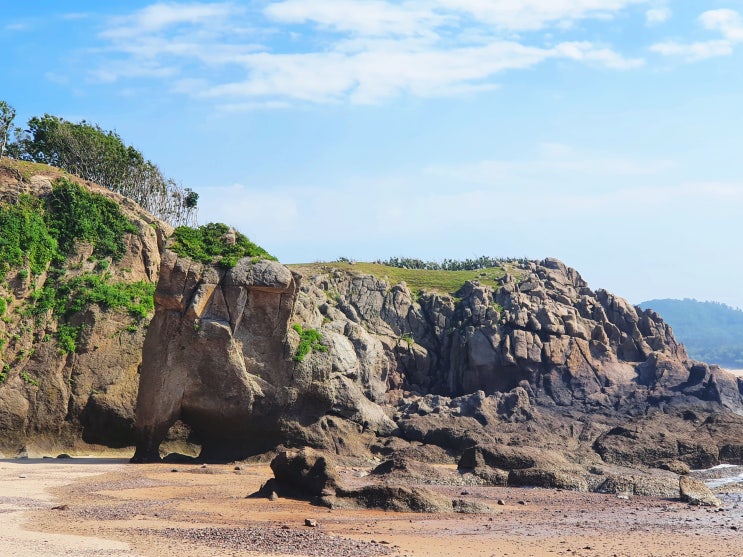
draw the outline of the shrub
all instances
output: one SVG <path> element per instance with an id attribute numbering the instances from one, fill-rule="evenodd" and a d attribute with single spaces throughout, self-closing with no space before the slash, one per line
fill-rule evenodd
<path id="1" fill-rule="evenodd" d="M 26 382 L 37 387 L 41 386 L 40 385 L 39 381 L 29 376 L 27 372 L 25 372 L 25 371 L 21 373 L 21 378 Z"/>
<path id="2" fill-rule="evenodd" d="M 295 324 L 291 327 L 300 335 L 300 341 L 293 359 L 297 362 L 302 362 L 307 355 L 313 351 L 326 352 L 328 349 L 326 345 L 322 344 L 322 336 L 320 332 L 314 329 L 303 329 L 300 324 Z"/>
<path id="3" fill-rule="evenodd" d="M 57 243 L 55 239 L 50 233 L 44 220 L 42 204 L 37 200 L 27 195 L 20 195 L 15 204 L 6 204 L 0 205 L 0 256 L 0 279 L 4 279 L 8 270 L 28 265 L 32 274 L 37 275 L 44 271 L 57 251 Z M 27 277 L 28 271 L 24 270 Z"/>
<path id="4" fill-rule="evenodd" d="M 74 353 L 76 350 L 79 334 L 81 330 L 81 327 L 77 327 L 64 323 L 60 323 L 57 333 L 59 348 L 62 353 Z"/>
<path id="5" fill-rule="evenodd" d="M 57 316 L 65 317 L 82 310 L 91 304 L 96 304 L 105 309 L 126 309 L 131 316 L 140 319 L 146 317 L 154 308 L 154 285 L 144 281 L 129 283 L 122 282 L 110 283 L 108 274 L 102 275 L 87 273 L 68 280 L 45 285 L 43 289 L 36 292 L 32 298 L 35 302 L 34 313 L 40 314 L 52 309 Z"/>
<path id="6" fill-rule="evenodd" d="M 215 263 L 227 269 L 234 267 L 242 257 L 253 257 L 277 260 L 262 248 L 252 242 L 242 234 L 236 231 L 234 243 L 228 242 L 225 237 L 230 231 L 229 227 L 222 223 L 211 223 L 195 228 L 181 226 L 175 229 L 169 249 L 182 256 L 207 264 Z"/>
<path id="7" fill-rule="evenodd" d="M 83 121 L 75 123 L 46 113 L 43 117 L 30 118 L 26 132 L 12 145 L 15 156 L 22 159 L 56 166 L 130 198 L 152 214 L 175 225 L 195 223 L 198 199 L 198 194 L 187 188 L 183 189 L 172 180 L 164 176 L 158 167 L 132 146 L 127 146 L 117 132 L 104 130 L 97 125 Z"/>
<path id="8" fill-rule="evenodd" d="M 119 260 L 125 252 L 123 238 L 126 233 L 134 233 L 138 230 L 125 216 L 114 201 L 102 195 L 89 192 L 78 184 L 61 177 L 56 181 L 52 192 L 47 199 L 48 208 L 46 221 L 51 234 L 56 238 L 61 252 L 66 255 L 72 252 L 77 241 L 82 240 L 90 242 L 94 245 L 94 255 L 101 257 L 111 256 L 115 260 Z"/>

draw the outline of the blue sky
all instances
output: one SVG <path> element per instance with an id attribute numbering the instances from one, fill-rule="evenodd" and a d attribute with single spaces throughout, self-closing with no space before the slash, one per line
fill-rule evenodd
<path id="1" fill-rule="evenodd" d="M 300 0 L 237 2 L 45 1 L 23 2 L 0 0 L 1 97 L 18 110 L 18 124 L 43 113 L 92 122 L 116 131 L 181 184 L 200 192 L 200 222 L 221 221 L 234 225 L 285 262 L 328 260 L 343 256 L 365 261 L 397 255 L 436 259 L 484 255 L 541 258 L 554 255 L 580 271 L 593 288 L 606 288 L 635 302 L 662 297 L 694 297 L 743 307 L 743 252 L 740 248 L 743 206 L 743 0 L 697 2 L 652 0 L 464 0 L 398 1 Z"/>

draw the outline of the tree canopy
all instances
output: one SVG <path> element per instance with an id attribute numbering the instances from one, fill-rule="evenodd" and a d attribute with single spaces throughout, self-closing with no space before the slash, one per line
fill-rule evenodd
<path id="1" fill-rule="evenodd" d="M 4 155 L 10 134 L 13 128 L 13 123 L 16 113 L 15 109 L 6 102 L 7 101 L 0 100 L 0 159 Z"/>
<path id="2" fill-rule="evenodd" d="M 42 116 L 30 118 L 27 131 L 19 133 L 11 151 L 17 158 L 56 166 L 82 178 L 92 181 L 133 200 L 155 216 L 175 226 L 184 225 L 194 225 L 196 221 L 198 194 L 187 188 L 182 188 L 171 179 L 165 177 L 155 163 L 146 159 L 140 151 L 126 144 L 116 132 L 105 130 L 84 120 L 74 123 L 53 115 L 46 114 Z"/>

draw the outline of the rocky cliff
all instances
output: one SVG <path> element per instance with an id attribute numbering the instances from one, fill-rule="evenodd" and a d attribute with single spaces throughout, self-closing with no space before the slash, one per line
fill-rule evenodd
<path id="1" fill-rule="evenodd" d="M 115 255 L 101 253 L 95 241 L 82 238 L 83 233 L 69 233 L 74 245 L 69 251 L 60 249 L 63 213 L 57 213 L 57 229 L 52 231 L 48 201 L 57 180 L 67 175 L 48 166 L 18 163 L 4 159 L 0 171 L 0 213 L 3 219 L 0 241 L 3 271 L 0 286 L 0 453 L 11 456 L 20 450 L 39 452 L 70 449 L 87 442 L 123 447 L 134 444 L 134 411 L 143 341 L 150 312 L 147 299 L 159 277 L 160 247 L 169 229 L 123 197 L 90 183 L 78 181 L 95 202 L 108 199 L 113 205 L 99 204 L 127 221 L 127 231 L 117 239 Z M 36 257 L 42 244 L 51 250 L 47 258 Z M 21 248 L 15 263 L 8 253 Z M 64 202 L 66 210 L 78 205 Z"/>
<path id="2" fill-rule="evenodd" d="M 437 282 L 423 271 L 405 274 L 383 265 L 322 264 L 287 267 L 256 256 L 212 265 L 178 254 L 168 229 L 127 200 L 91 184 L 72 190 L 54 168 L 5 165 L 0 170 L 0 217 L 3 221 L 0 344 L 0 450 L 10 455 L 25 447 L 69 447 L 82 442 L 136 447 L 135 460 L 159 460 L 163 441 L 174 435 L 199 443 L 203 458 L 238 458 L 286 446 L 310 446 L 350 458 L 395 457 L 388 469 L 401 473 L 416 469 L 402 462 L 408 457 L 425 462 L 455 462 L 480 482 L 658 493 L 658 486 L 629 473 L 625 467 L 649 467 L 678 471 L 725 462 L 743 464 L 743 381 L 718 368 L 690 360 L 660 316 L 602 290 L 592 291 L 576 271 L 555 260 L 502 262 L 502 266 L 471 273 L 467 280 Z M 22 220 L 29 237 L 9 232 Z M 235 233 L 226 233 L 220 242 L 236 242 Z"/>
<path id="3" fill-rule="evenodd" d="M 592 291 L 576 271 L 554 259 L 514 264 L 491 286 L 468 281 L 453 297 L 428 291 L 414 293 L 404 284 L 391 285 L 382 278 L 354 273 L 352 265 L 342 269 L 307 269 L 293 318 L 320 330 L 330 349 L 297 365 L 298 370 L 320 368 L 335 381 L 361 379 L 366 402 L 382 406 L 397 424 L 395 434 L 406 441 L 438 445 L 457 454 L 474 444 L 500 444 L 554 449 L 585 460 L 621 464 L 660 465 L 675 458 L 695 467 L 740 461 L 743 447 L 743 381 L 716 367 L 690 360 L 668 326 L 653 311 L 642 310 L 603 290 Z M 374 429 L 377 422 L 358 413 L 359 404 L 333 407 L 331 413 Z"/>
<path id="4" fill-rule="evenodd" d="M 692 466 L 741 461 L 743 422 L 743 382 L 716 367 L 690 360 L 660 316 L 634 307 L 608 292 L 591 290 L 577 272 L 554 259 L 516 263 L 482 273 L 483 281 L 468 281 L 452 294 L 394 284 L 379 275 L 359 272 L 351 265 L 295 266 L 293 272 L 274 262 L 242 260 L 231 272 L 197 265 L 166 250 L 156 299 L 157 313 L 147 337 L 137 419 L 139 438 L 136 459 L 158 459 L 158 445 L 177 418 L 190 424 L 202 440 L 205 456 L 254 454 L 279 445 L 311 446 L 347 456 L 413 453 L 419 458 L 436 460 L 458 458 L 473 447 L 521 447 L 528 451 L 552 451 L 558 456 L 540 459 L 554 470 L 547 484 L 597 488 L 607 478 L 596 465 Z M 303 331 L 317 331 L 322 343 L 299 358 Z M 545 470 L 515 473 L 510 483 L 536 483 Z M 602 482 L 573 479 L 588 474 L 584 466 L 593 466 Z M 511 470 L 480 473 L 507 482 Z"/>

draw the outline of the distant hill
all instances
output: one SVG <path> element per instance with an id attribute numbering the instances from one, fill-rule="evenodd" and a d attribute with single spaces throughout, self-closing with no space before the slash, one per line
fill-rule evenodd
<path id="1" fill-rule="evenodd" d="M 692 299 L 655 299 L 638 304 L 644 309 L 649 308 L 657 312 L 673 328 L 676 339 L 685 345 L 690 356 L 695 359 L 716 364 L 729 369 L 743 369 L 743 311 L 717 302 L 702 302 Z"/>

